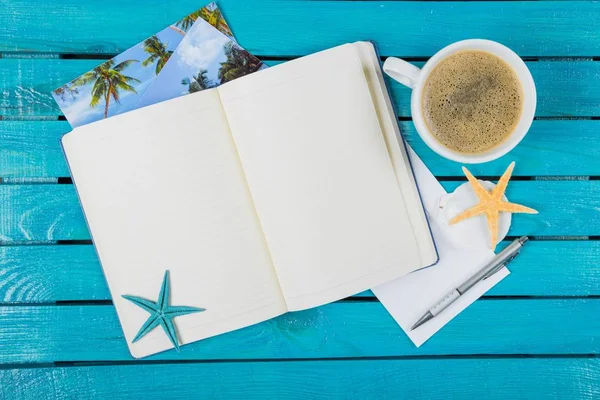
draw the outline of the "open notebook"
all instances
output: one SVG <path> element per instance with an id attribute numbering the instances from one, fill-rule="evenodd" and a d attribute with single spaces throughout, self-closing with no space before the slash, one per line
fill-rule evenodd
<path id="1" fill-rule="evenodd" d="M 405 150 L 382 77 L 378 58 L 371 43 L 359 42 L 330 49 L 243 77 L 214 89 L 199 92 L 80 127 L 64 136 L 62 143 L 131 353 L 138 358 L 173 347 L 160 328 L 132 344 L 133 338 L 149 314 L 120 296 L 127 294 L 155 300 L 165 271 L 170 270 L 171 304 L 202 307 L 207 311 L 175 318 L 179 342 L 184 344 L 266 320 L 283 313 L 314 307 L 363 291 L 436 262 L 437 256 Z"/>

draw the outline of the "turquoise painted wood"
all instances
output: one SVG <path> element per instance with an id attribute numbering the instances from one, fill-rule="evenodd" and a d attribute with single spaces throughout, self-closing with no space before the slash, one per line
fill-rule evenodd
<path id="1" fill-rule="evenodd" d="M 534 122 L 530 131 L 522 143 L 507 155 L 493 162 L 470 166 L 472 173 L 483 176 L 500 176 L 512 161 L 517 161 L 514 176 L 600 176 L 600 148 L 588 145 L 600 139 L 600 120 L 541 120 Z M 39 178 L 66 177 L 70 176 L 60 145 L 60 137 L 71 129 L 67 121 L 12 121 L 0 121 L 0 139 L 4 145 L 0 149 L 0 178 Z M 422 159 L 431 169 L 435 175 L 443 177 L 461 175 L 461 164 L 442 159 L 425 145 L 416 132 L 412 121 L 400 121 L 400 128 L 408 142 Z"/>
<path id="2" fill-rule="evenodd" d="M 3 218 L 0 222 L 0 244 L 12 244 L 33 241 L 44 242 L 60 240 L 89 240 L 90 238 L 73 185 L 36 184 L 34 185 L 0 185 L 0 214 Z M 549 180 L 547 181 L 513 181 L 507 191 L 508 198 L 512 201 L 530 206 L 538 210 L 540 215 L 519 215 L 514 217 L 509 235 L 555 236 L 600 235 L 600 218 L 594 218 L 600 209 L 600 180 L 583 180 L 563 181 Z M 463 182 L 442 182 L 446 191 L 452 191 Z"/>
<path id="3" fill-rule="evenodd" d="M 241 44 L 273 65 L 344 41 L 375 39 L 383 56 L 395 55 L 423 60 L 454 40 L 477 37 L 499 40 L 526 58 L 538 88 L 537 120 L 523 143 L 500 161 L 469 167 L 478 176 L 499 176 L 510 161 L 517 160 L 515 175 L 534 179 L 511 182 L 508 198 L 540 209 L 539 216 L 516 216 L 510 235 L 531 234 L 542 240 L 533 241 L 511 266 L 512 274 L 419 349 L 413 346 L 370 292 L 317 309 L 285 315 L 274 320 L 182 348 L 182 353 L 167 352 L 146 360 L 131 362 L 98 261 L 91 244 L 59 244 L 90 238 L 72 185 L 55 183 L 69 174 L 59 147 L 59 137 L 69 130 L 48 92 L 202 5 L 190 0 L 130 2 L 78 0 L 44 1 L 6 0 L 0 8 L 0 276 L 0 399 L 50 398 L 296 398 L 599 398 L 600 376 L 598 339 L 600 335 L 600 148 L 600 3 L 593 1 L 444 2 L 396 1 L 223 0 L 219 3 Z M 392 82 L 391 91 L 404 135 L 448 191 L 455 189 L 462 174 L 458 164 L 441 159 L 423 145 L 410 120 L 409 90 Z"/>
<path id="4" fill-rule="evenodd" d="M 253 326 L 188 345 L 180 353 L 169 351 L 147 358 L 167 360 L 190 359 L 206 360 L 225 359 L 280 359 L 411 356 L 417 355 L 532 354 L 599 354 L 600 348 L 597 334 L 600 329 L 600 299 L 533 299 L 529 300 L 479 300 L 452 321 L 428 343 L 418 349 L 411 343 L 380 303 L 358 301 L 335 303 L 315 309 L 292 313 Z M 111 361 L 131 359 L 113 307 L 102 305 L 62 305 L 64 306 L 0 307 L 0 317 L 8 328 L 0 336 L 0 360 L 4 363 L 43 363 L 55 361 Z"/>
<path id="5" fill-rule="evenodd" d="M 98 59 L 94 60 L 22 58 L 10 59 L 0 59 L 0 115 L 7 117 L 55 117 L 62 114 L 50 95 L 51 91 L 94 67 L 104 60 Z M 600 104 L 597 100 L 600 93 L 600 63 L 592 61 L 543 61 L 527 61 L 527 63 L 536 83 L 538 98 L 536 115 L 540 117 L 586 117 L 600 115 Z M 408 89 L 388 79 L 397 106 L 396 109 L 399 116 L 404 117 L 410 116 L 409 97 L 410 93 Z M 266 61 L 270 65 L 277 65 L 282 61 Z M 416 62 L 420 67 L 424 62 Z M 567 87 L 571 90 L 565 91 Z"/>
<path id="6" fill-rule="evenodd" d="M 2 143 L 0 150 L 0 177 L 4 178 L 11 177 L 56 177 L 70 176 L 60 144 L 60 137 L 70 130 L 70 125 L 65 121 L 45 121 L 35 120 L 33 121 L 0 121 L 0 139 Z"/>
<path id="7" fill-rule="evenodd" d="M 0 277 L 2 277 L 0 287 L 0 303 L 32 303 L 37 302 L 52 303 L 59 301 L 110 300 L 110 295 L 93 245 L 40 245 L 38 246 L 0 246 Z"/>
<path id="8" fill-rule="evenodd" d="M 523 56 L 596 56 L 600 45 L 600 4 L 591 1 L 554 2 L 550 1 L 496 2 L 442 2 L 433 6 L 427 2 L 415 1 L 355 1 L 257 0 L 250 5 L 246 0 L 221 0 L 220 4 L 237 38 L 254 54 L 264 56 L 295 56 L 309 53 L 348 41 L 371 39 L 377 42 L 383 55 L 417 56 L 429 56 L 448 43 L 467 38 L 487 38 L 505 43 Z M 169 2 L 168 7 L 161 0 L 150 0 L 142 2 L 61 0 L 49 3 L 14 0 L 6 4 L 0 16 L 0 25 L 10 32 L 11 40 L 0 42 L 0 52 L 101 53 L 117 53 L 144 39 L 200 6 L 196 0 L 177 0 Z"/>
<path id="9" fill-rule="evenodd" d="M 0 304 L 49 303 L 71 301 L 111 300 L 93 245 L 46 245 L 44 246 L 0 246 L 0 276 L 4 277 L 0 289 Z M 600 241 L 577 240 L 573 241 L 532 241 L 525 250 L 510 266 L 512 273 L 509 278 L 502 281 L 489 292 L 489 296 L 600 296 Z M 370 291 L 358 295 L 365 297 L 373 297 Z"/>
<path id="10" fill-rule="evenodd" d="M 531 129 L 521 143 L 514 150 L 497 160 L 483 164 L 469 165 L 469 170 L 478 176 L 501 176 L 511 162 L 515 160 L 516 166 L 513 175 L 518 176 L 542 177 L 555 176 L 600 176 L 600 149 L 596 146 L 590 146 L 600 132 L 600 121 L 594 120 L 539 120 L 533 122 Z M 401 128 L 408 142 L 436 176 L 443 177 L 462 175 L 462 164 L 441 158 L 423 142 L 416 131 L 412 121 L 400 122 Z"/>
<path id="11" fill-rule="evenodd" d="M 524 359 L 520 358 L 498 359 L 400 360 L 384 360 L 276 362 L 174 364 L 64 367 L 31 369 L 12 369 L 0 371 L 0 379 L 15 384 L 0 386 L 0 396 L 7 398 L 39 398 L 57 400 L 69 397 L 84 399 L 110 398 L 115 399 L 163 399 L 168 396 L 179 398 L 276 399 L 321 399 L 342 398 L 371 399 L 375 398 L 390 399 L 406 398 L 417 399 L 513 399 L 556 398 L 591 399 L 600 395 L 600 359 L 587 357 L 572 359 Z M 435 376 L 436 384 L 418 384 L 424 381 L 431 382 Z"/>

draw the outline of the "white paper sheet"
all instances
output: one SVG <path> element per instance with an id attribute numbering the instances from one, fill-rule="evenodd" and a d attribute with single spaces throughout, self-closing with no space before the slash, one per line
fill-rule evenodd
<path id="1" fill-rule="evenodd" d="M 421 346 L 426 341 L 451 320 L 510 273 L 506 267 L 489 278 L 476 285 L 440 314 L 411 332 L 410 327 L 439 299 L 463 282 L 488 261 L 494 257 L 494 253 L 488 248 L 467 249 L 459 247 L 450 239 L 444 220 L 438 219 L 440 199 L 447 193 L 412 149 L 408 148 L 416 178 L 427 214 L 440 259 L 437 265 L 410 274 L 372 289 L 374 293 L 380 301 L 417 347 Z"/>
<path id="2" fill-rule="evenodd" d="M 419 247 L 431 242 L 429 237 L 418 243 L 409 214 L 421 213 L 420 204 L 407 205 L 390 158 L 364 69 L 371 67 L 359 56 L 357 44 L 347 44 L 243 77 L 218 88 L 231 131 L 289 312 L 300 310 L 331 302 L 407 274 L 432 263 L 422 260 Z M 435 256 L 431 245 L 429 260 Z M 422 229 L 426 229 L 425 221 L 421 220 Z"/>

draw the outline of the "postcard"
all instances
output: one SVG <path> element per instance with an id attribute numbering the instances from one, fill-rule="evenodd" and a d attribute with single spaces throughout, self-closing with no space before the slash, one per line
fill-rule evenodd
<path id="1" fill-rule="evenodd" d="M 139 108 L 156 103 L 217 86 L 240 77 L 257 71 L 266 68 L 265 64 L 240 46 L 229 37 L 216 29 L 204 20 L 198 19 L 181 42 L 159 75 L 137 103 L 135 108 Z"/>
<path id="2" fill-rule="evenodd" d="M 214 2 L 192 13 L 161 31 L 52 92 L 53 97 L 72 127 L 83 125 L 124 112 L 132 110 L 165 66 L 173 53 L 197 20 L 205 21 L 213 29 L 234 43 L 232 33 L 222 14 Z"/>

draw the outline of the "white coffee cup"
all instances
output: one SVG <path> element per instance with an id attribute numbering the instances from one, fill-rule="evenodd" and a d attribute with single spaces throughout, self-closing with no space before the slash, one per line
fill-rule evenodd
<path id="1" fill-rule="evenodd" d="M 437 52 L 421 69 L 401 59 L 391 57 L 387 58 L 382 69 L 392 78 L 413 90 L 411 97 L 411 113 L 417 131 L 425 143 L 438 154 L 448 159 L 463 163 L 481 163 L 497 159 L 510 151 L 521 141 L 528 131 L 534 118 L 536 106 L 536 88 L 530 72 L 525 64 L 519 56 L 507 47 L 499 43 L 487 40 L 477 39 L 458 41 Z M 520 119 L 510 136 L 501 144 L 486 152 L 478 154 L 467 154 L 454 151 L 441 144 L 432 134 L 424 121 L 421 101 L 424 84 L 432 70 L 444 59 L 453 54 L 467 50 L 484 51 L 492 54 L 504 60 L 515 72 L 522 86 L 523 94 L 523 107 Z"/>

